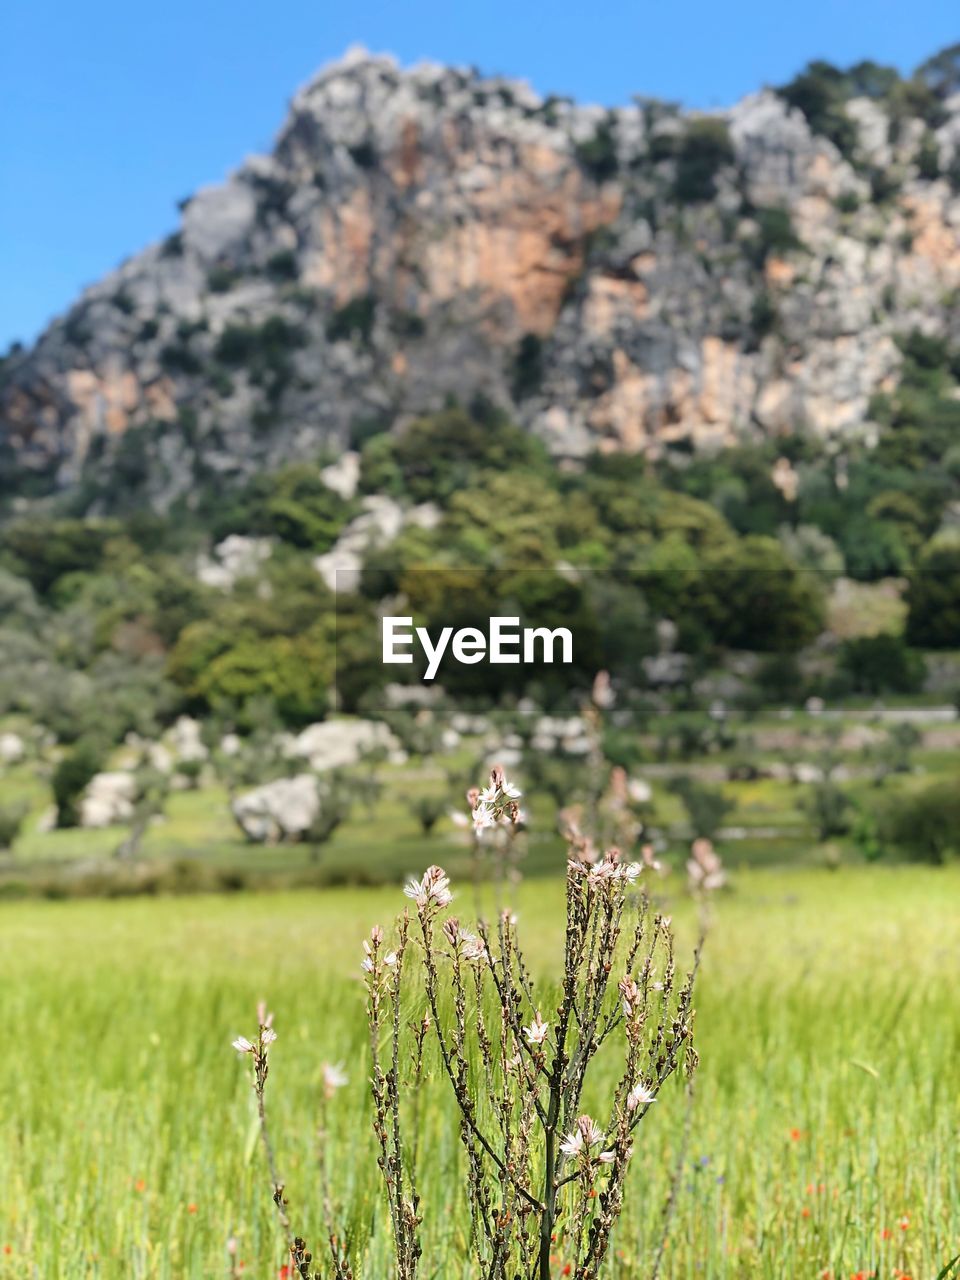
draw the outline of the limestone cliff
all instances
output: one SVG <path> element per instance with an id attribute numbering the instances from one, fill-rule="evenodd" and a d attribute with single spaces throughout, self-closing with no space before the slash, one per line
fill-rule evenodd
<path id="1" fill-rule="evenodd" d="M 429 64 L 401 70 L 392 59 L 356 52 L 319 74 L 295 96 L 271 155 L 251 157 L 222 185 L 201 190 L 183 207 L 180 229 L 96 284 L 27 351 L 7 357 L 0 371 L 0 462 L 18 481 L 33 474 L 33 487 L 85 485 L 94 506 L 109 506 L 112 487 L 135 486 L 160 507 L 209 483 L 294 458 L 336 453 L 374 429 L 398 428 L 412 415 L 480 394 L 502 405 L 560 455 L 729 442 L 745 434 L 809 431 L 825 438 L 871 435 L 870 398 L 896 380 L 900 357 L 896 338 L 913 329 L 960 338 L 960 94 L 943 92 L 933 115 L 874 96 L 847 96 L 839 144 L 783 95 L 767 89 L 720 114 L 698 117 L 650 100 L 612 111 L 538 96 L 522 84 Z"/>

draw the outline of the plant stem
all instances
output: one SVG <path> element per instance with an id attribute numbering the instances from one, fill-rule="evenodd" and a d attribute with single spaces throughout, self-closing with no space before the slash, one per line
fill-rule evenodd
<path id="1" fill-rule="evenodd" d="M 538 1280 L 550 1280 L 551 1270 L 551 1249 L 555 1219 L 557 1187 L 556 1189 L 555 1160 L 556 1127 L 559 1115 L 560 1099 L 559 1081 L 555 1079 L 551 1084 L 550 1098 L 545 1129 L 545 1166 L 543 1196 L 543 1208 L 540 1229 L 539 1271 Z"/>

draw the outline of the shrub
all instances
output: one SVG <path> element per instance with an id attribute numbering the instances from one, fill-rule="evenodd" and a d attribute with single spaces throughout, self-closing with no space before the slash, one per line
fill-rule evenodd
<path id="1" fill-rule="evenodd" d="M 936 139 L 933 134 L 928 131 L 923 138 L 917 153 L 916 160 L 918 175 L 925 180 L 934 181 L 940 176 L 940 162 L 939 149 Z"/>
<path id="2" fill-rule="evenodd" d="M 58 764 L 53 774 L 52 788 L 57 810 L 57 827 L 65 828 L 78 826 L 80 821 L 79 803 L 85 789 L 94 776 L 102 769 L 103 754 L 98 745 L 86 738 L 77 742 Z"/>
<path id="3" fill-rule="evenodd" d="M 804 115 L 812 132 L 826 137 L 849 159 L 853 157 L 859 139 L 855 123 L 845 112 L 845 102 L 849 89 L 843 72 L 825 61 L 817 60 L 809 63 L 803 72 L 776 91 L 786 102 Z"/>
<path id="4" fill-rule="evenodd" d="M 424 836 L 430 836 L 437 822 L 444 816 L 448 807 L 442 796 L 432 794 L 419 797 L 412 801 L 409 806 L 410 812 L 418 821 Z"/>
<path id="5" fill-rule="evenodd" d="M 273 315 L 258 326 L 228 325 L 220 336 L 214 350 L 215 358 L 223 365 L 234 368 L 245 368 L 252 384 L 264 386 L 270 401 L 277 402 L 293 375 L 292 352 L 306 344 L 307 337 L 304 329 L 279 315 Z"/>
<path id="6" fill-rule="evenodd" d="M 232 264 L 218 264 L 212 268 L 207 277 L 207 285 L 209 290 L 214 293 L 224 293 L 230 291 L 240 279 L 240 272 Z"/>
<path id="7" fill-rule="evenodd" d="M 372 335 L 376 312 L 376 299 L 373 294 L 368 293 L 354 298 L 335 311 L 329 320 L 326 329 L 327 340 L 335 342 L 357 339 L 364 345 L 368 345 Z"/>
<path id="8" fill-rule="evenodd" d="M 736 158 L 728 127 L 724 121 L 713 118 L 704 118 L 691 121 L 677 144 L 676 153 L 677 166 L 674 184 L 674 194 L 681 203 L 695 203 L 711 200 L 716 193 L 716 178 L 720 170 Z"/>
<path id="9" fill-rule="evenodd" d="M 801 700 L 805 686 L 805 680 L 796 656 L 789 653 L 769 655 L 762 660 L 758 667 L 756 675 L 756 684 L 765 700 L 777 704 L 796 704 Z"/>
<path id="10" fill-rule="evenodd" d="M 822 842 L 846 833 L 850 826 L 849 814 L 851 809 L 851 802 L 845 793 L 833 782 L 825 781 L 811 787 L 805 798 L 804 806 L 814 825 L 818 839 Z"/>
<path id="11" fill-rule="evenodd" d="M 13 557 L 15 569 L 28 580 L 38 593 L 45 594 L 61 576 L 70 573 L 94 571 L 101 566 L 111 541 L 120 533 L 120 523 L 110 520 L 46 519 L 38 514 L 7 525 L 0 536 L 0 547 Z"/>
<path id="12" fill-rule="evenodd" d="M 269 277 L 276 282 L 289 282 L 298 278 L 298 265 L 296 253 L 292 250 L 281 250 L 271 256 L 266 265 L 266 270 Z"/>
<path id="13" fill-rule="evenodd" d="M 444 502 L 455 492 L 470 486 L 479 471 L 520 470 L 542 460 L 544 456 L 542 446 L 502 416 L 494 423 L 480 423 L 461 409 L 453 408 L 413 421 L 396 437 L 375 437 L 364 450 L 365 465 L 368 451 L 375 452 L 381 469 L 386 467 L 386 454 L 399 469 L 404 489 L 414 500 Z"/>
<path id="14" fill-rule="evenodd" d="M 757 294 L 752 303 L 749 322 L 752 341 L 754 346 L 776 330 L 779 319 L 779 314 L 775 303 L 768 291 L 764 290 Z"/>
<path id="15" fill-rule="evenodd" d="M 960 850 L 960 789 L 953 782 L 936 782 L 914 793 L 897 799 L 881 817 L 881 837 L 910 860 L 940 865 Z"/>
<path id="16" fill-rule="evenodd" d="M 0 807 L 0 850 L 7 850 L 11 848 L 19 834 L 27 813 L 26 806 L 15 806 L 5 805 Z"/>
<path id="17" fill-rule="evenodd" d="M 334 774 L 318 785 L 320 804 L 318 811 L 311 825 L 304 835 L 304 839 L 311 847 L 311 860 L 316 861 L 319 857 L 320 847 L 331 839 L 336 830 L 349 818 L 351 807 L 351 797 L 347 787 L 338 775 Z"/>
<path id="18" fill-rule="evenodd" d="M 160 353 L 160 361 L 164 369 L 171 374 L 195 375 L 200 373 L 203 368 L 203 363 L 199 356 L 191 349 L 187 342 L 180 340 L 165 345 Z"/>
<path id="19" fill-rule="evenodd" d="M 923 656 L 909 648 L 901 637 L 889 633 L 852 639 L 845 641 L 840 651 L 838 662 L 840 670 L 849 677 L 849 686 L 853 691 L 868 694 L 917 692 L 922 688 L 926 672 Z"/>
<path id="20" fill-rule="evenodd" d="M 672 779 L 668 785 L 670 791 L 681 799 L 694 837 L 713 840 L 732 804 L 719 789 L 708 787 L 685 775 L 681 775 Z"/>
<path id="21" fill-rule="evenodd" d="M 521 400 L 539 391 L 543 376 L 543 343 L 539 336 L 533 333 L 526 333 L 521 340 L 513 362 L 512 379 L 512 392 L 515 400 Z"/>
<path id="22" fill-rule="evenodd" d="M 746 247 L 757 267 L 762 268 L 769 256 L 782 256 L 790 252 L 803 249 L 804 245 L 795 232 L 789 210 L 778 206 L 768 206 L 755 209 L 752 216 L 757 225 L 757 233 Z"/>
<path id="23" fill-rule="evenodd" d="M 934 648 L 952 648 L 960 646 L 960 539 L 943 536 L 931 540 L 921 555 L 917 567 L 910 576 L 907 593 L 908 613 L 906 636 L 913 644 Z"/>
<path id="24" fill-rule="evenodd" d="M 232 367 L 249 366 L 260 364 L 275 365 L 285 359 L 288 351 L 305 345 L 306 335 L 302 328 L 289 322 L 283 316 L 275 315 L 270 317 L 259 326 L 228 325 L 220 336 L 213 353 L 221 363 Z"/>
<path id="25" fill-rule="evenodd" d="M 355 164 L 360 168 L 369 170 L 375 167 L 378 158 L 376 148 L 369 138 L 349 148 L 349 152 Z"/>
<path id="26" fill-rule="evenodd" d="M 591 138 L 577 145 L 576 154 L 578 161 L 588 174 L 597 182 L 603 182 L 615 176 L 618 170 L 618 164 L 616 142 L 611 121 L 605 118 L 597 127 Z"/>
<path id="27" fill-rule="evenodd" d="M 426 332 L 426 321 L 416 312 L 405 310 L 397 310 L 391 314 L 390 325 L 392 330 L 399 338 L 414 339 L 423 337 Z"/>

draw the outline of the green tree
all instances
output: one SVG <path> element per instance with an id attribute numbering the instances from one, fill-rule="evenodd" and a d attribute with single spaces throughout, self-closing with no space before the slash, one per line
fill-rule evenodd
<path id="1" fill-rule="evenodd" d="M 960 537 L 941 535 L 928 542 L 919 558 L 916 569 L 910 574 L 907 592 L 908 613 L 906 631 L 908 641 L 914 645 L 933 648 L 960 648 Z"/>
<path id="2" fill-rule="evenodd" d="M 881 817 L 881 837 L 909 859 L 939 865 L 960 851 L 960 789 L 952 782 L 936 782 L 926 786 L 919 791 L 896 799 Z"/>
<path id="3" fill-rule="evenodd" d="M 89 783 L 102 768 L 104 757 L 102 748 L 90 739 L 84 739 L 77 742 L 62 758 L 55 768 L 52 780 L 52 788 L 57 810 L 57 826 L 63 828 L 79 826 L 80 821 L 80 801 L 83 793 Z"/>

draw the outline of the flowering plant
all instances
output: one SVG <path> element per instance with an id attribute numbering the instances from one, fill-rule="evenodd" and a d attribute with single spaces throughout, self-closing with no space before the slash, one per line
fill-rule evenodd
<path id="1" fill-rule="evenodd" d="M 651 912 L 647 895 L 635 889 L 646 864 L 626 861 L 615 847 L 598 857 L 573 841 L 567 865 L 563 975 L 557 992 L 538 992 L 523 957 L 516 917 L 503 910 L 493 927 L 481 919 L 472 931 L 446 912 L 452 901 L 450 882 L 442 868 L 433 866 L 404 890 L 414 904 L 416 934 L 408 910 L 398 920 L 396 942 L 387 950 L 379 927 L 364 946 L 372 1043 L 379 1042 L 383 1003 L 392 1006 L 392 1062 L 397 1063 L 404 962 L 416 936 L 426 991 L 427 1019 L 460 1114 L 460 1136 L 466 1155 L 472 1245 L 482 1274 L 497 1280 L 549 1280 L 557 1263 L 576 1280 L 590 1280 L 601 1273 L 622 1204 L 637 1129 L 670 1075 L 680 1067 L 690 1076 L 695 1068 L 692 997 L 697 961 L 685 979 L 677 980 L 670 920 Z M 390 1096 L 396 1082 L 378 1066 L 375 1049 L 373 1088 L 396 1247 L 398 1276 L 406 1280 L 416 1272 L 418 1204 L 401 1138 L 399 1098 Z M 488 789 L 471 794 L 474 820 L 488 826 L 518 813 L 519 793 L 495 767 Z M 618 1054 L 618 1080 L 599 1117 L 585 1113 L 581 1104 L 591 1067 L 601 1050 Z M 422 1063 L 423 1031 L 414 1055 Z"/>

